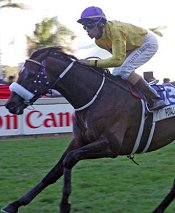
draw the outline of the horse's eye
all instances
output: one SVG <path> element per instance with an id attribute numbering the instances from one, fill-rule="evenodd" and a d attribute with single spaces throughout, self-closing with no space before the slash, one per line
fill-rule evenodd
<path id="1" fill-rule="evenodd" d="M 34 78 L 35 73 L 33 72 L 29 72 L 27 78 L 31 80 Z"/>

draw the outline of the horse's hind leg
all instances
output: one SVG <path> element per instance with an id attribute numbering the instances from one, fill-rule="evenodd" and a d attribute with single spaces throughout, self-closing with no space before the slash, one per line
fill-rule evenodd
<path id="1" fill-rule="evenodd" d="M 49 185 L 55 183 L 63 174 L 63 162 L 64 158 L 69 151 L 79 147 L 78 143 L 77 143 L 73 140 L 68 148 L 62 156 L 58 163 L 53 167 L 50 171 L 43 179 L 40 183 L 39 183 L 33 188 L 19 199 L 14 202 L 11 203 L 2 209 L 1 210 L 2 212 L 11 213 L 17 213 L 19 207 L 29 204 L 35 197 Z"/>
<path id="2" fill-rule="evenodd" d="M 163 213 L 164 211 L 171 203 L 175 198 L 175 179 L 173 185 L 173 186 L 169 193 L 168 194 L 164 199 L 159 205 L 153 212 L 154 213 Z"/>

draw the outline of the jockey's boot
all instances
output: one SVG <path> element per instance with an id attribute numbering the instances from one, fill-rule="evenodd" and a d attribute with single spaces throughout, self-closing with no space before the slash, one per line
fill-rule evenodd
<path id="1" fill-rule="evenodd" d="M 149 110 L 152 111 L 160 109 L 166 106 L 165 102 L 159 97 L 156 91 L 152 88 L 150 86 L 142 77 L 137 74 L 133 72 L 129 77 L 128 80 L 131 84 L 138 88 L 144 95 L 147 101 Z"/>

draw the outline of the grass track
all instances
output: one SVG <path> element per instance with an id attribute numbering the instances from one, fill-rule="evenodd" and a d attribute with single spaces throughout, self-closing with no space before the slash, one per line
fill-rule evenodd
<path id="1" fill-rule="evenodd" d="M 167 193 L 172 185 L 173 178 L 175 178 L 175 143 L 173 143 L 157 151 L 151 153 L 136 155 L 135 160 L 141 165 L 137 166 L 125 157 L 119 157 L 116 159 L 110 159 L 86 160 L 78 163 L 73 170 L 72 183 L 72 193 L 70 199 L 72 206 L 72 213 L 151 213 Z M 47 138 L 41 137 L 35 138 L 0 140 L 0 208 L 12 201 L 13 201 L 33 187 L 37 183 L 38 183 L 57 161 L 63 152 L 70 140 L 70 136 L 58 138 Z M 20 208 L 19 213 L 57 213 L 62 191 L 63 179 L 61 178 L 58 182 L 50 186 L 37 197 L 28 206 Z M 173 202 L 165 213 L 175 213 L 175 202 Z"/>

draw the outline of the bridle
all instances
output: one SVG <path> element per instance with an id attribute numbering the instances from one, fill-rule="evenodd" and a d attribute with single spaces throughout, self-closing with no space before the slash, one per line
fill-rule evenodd
<path id="1" fill-rule="evenodd" d="M 36 79 L 32 82 L 36 85 L 43 83 L 47 86 L 47 88 L 42 94 L 38 95 L 37 94 L 37 90 L 34 90 L 34 93 L 31 92 L 24 87 L 19 84 L 15 82 L 12 83 L 9 88 L 12 91 L 16 93 L 21 97 L 24 99 L 24 103 L 27 105 L 32 105 L 37 99 L 41 97 L 48 92 L 50 93 L 53 88 L 58 82 L 60 80 L 65 76 L 72 67 L 74 64 L 75 60 L 72 60 L 72 61 L 63 71 L 58 77 L 52 85 L 48 80 L 48 78 L 46 72 L 45 60 L 44 59 L 41 63 L 35 60 L 31 59 L 27 59 L 26 61 L 34 63 L 40 66 L 40 69 Z"/>
<path id="2" fill-rule="evenodd" d="M 26 61 L 32 62 L 42 67 L 42 66 L 45 67 L 45 65 L 35 60 L 31 59 L 27 59 Z"/>
<path id="3" fill-rule="evenodd" d="M 41 63 L 32 59 L 28 59 L 25 61 L 28 61 L 36 64 L 40 66 L 41 66 L 41 68 L 39 74 L 40 74 L 42 78 L 48 79 L 46 72 L 45 60 L 44 59 Z M 72 61 L 58 77 L 54 83 L 48 88 L 48 90 L 52 89 L 57 83 L 60 80 L 65 76 L 72 67 L 74 64 L 75 60 L 72 59 Z M 48 85 L 51 83 L 48 81 L 46 81 L 46 85 Z M 34 81 L 34 83 L 37 83 L 37 81 Z M 38 74 L 37 77 L 40 77 Z M 41 83 L 40 81 L 39 83 Z"/>

